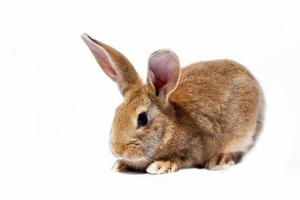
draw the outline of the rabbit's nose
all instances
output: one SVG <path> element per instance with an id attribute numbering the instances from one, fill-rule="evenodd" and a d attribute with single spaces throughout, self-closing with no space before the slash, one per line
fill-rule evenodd
<path id="1" fill-rule="evenodd" d="M 118 142 L 111 142 L 110 148 L 113 155 L 117 157 L 122 157 L 123 149 L 123 145 Z"/>

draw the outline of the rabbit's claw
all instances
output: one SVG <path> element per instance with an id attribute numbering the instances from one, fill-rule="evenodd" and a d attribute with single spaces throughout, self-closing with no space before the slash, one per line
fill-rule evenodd
<path id="1" fill-rule="evenodd" d="M 155 161 L 149 165 L 147 169 L 146 168 L 147 173 L 152 174 L 158 174 L 174 172 L 178 170 L 178 166 L 177 163 L 169 161 Z"/>

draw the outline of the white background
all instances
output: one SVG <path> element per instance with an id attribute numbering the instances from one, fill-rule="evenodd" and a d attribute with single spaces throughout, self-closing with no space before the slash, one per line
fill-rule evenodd
<path id="1" fill-rule="evenodd" d="M 1 0 L 0 5 L 0 199 L 52 200 L 81 199 L 258 199 L 274 198 L 283 199 L 300 199 L 300 130 L 299 126 L 300 105 L 300 72 L 300 5 L 298 0 L 246 1 L 191 1 L 187 0 L 179 2 L 174 0 L 128 1 L 103 0 L 91 1 L 9 1 Z M 80 38 L 81 32 L 86 32 L 99 40 L 109 44 L 124 53 L 136 67 L 141 76 L 145 77 L 148 54 L 160 48 L 170 48 L 178 54 L 183 66 L 196 61 L 224 58 L 231 58 L 247 66 L 260 82 L 265 92 L 267 107 L 265 127 L 257 144 L 241 164 L 224 171 L 211 171 L 196 169 L 188 169 L 172 174 L 158 176 L 114 173 L 110 169 L 115 160 L 108 149 L 109 133 L 114 108 L 123 100 L 113 82 L 101 71 L 92 55 Z"/>

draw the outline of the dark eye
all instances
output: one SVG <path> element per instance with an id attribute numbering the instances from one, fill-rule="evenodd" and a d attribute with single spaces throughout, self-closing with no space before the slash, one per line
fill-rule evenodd
<path id="1" fill-rule="evenodd" d="M 139 114 L 137 120 L 137 126 L 138 128 L 143 126 L 147 125 L 148 121 L 147 114 L 146 112 L 143 112 Z"/>

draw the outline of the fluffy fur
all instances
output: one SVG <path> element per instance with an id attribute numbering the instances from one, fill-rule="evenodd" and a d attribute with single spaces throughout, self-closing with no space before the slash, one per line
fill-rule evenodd
<path id="1" fill-rule="evenodd" d="M 143 84 L 131 63 L 120 52 L 84 34 L 81 36 L 90 49 L 103 70 L 118 85 L 124 100 L 116 110 L 111 132 L 111 140 L 110 144 L 112 153 L 119 158 L 112 169 L 119 171 L 126 171 L 130 170 L 143 171 L 153 174 L 158 174 L 177 171 L 182 168 L 191 167 L 205 167 L 209 169 L 223 169 L 239 162 L 245 153 L 253 146 L 262 125 L 264 103 L 262 91 L 257 81 L 245 67 L 231 60 L 220 60 L 200 62 L 181 68 L 176 54 L 168 50 L 161 50 L 153 53 L 149 59 L 147 83 Z M 137 116 L 142 112 L 147 112 L 148 122 L 144 127 L 137 127 Z"/>

